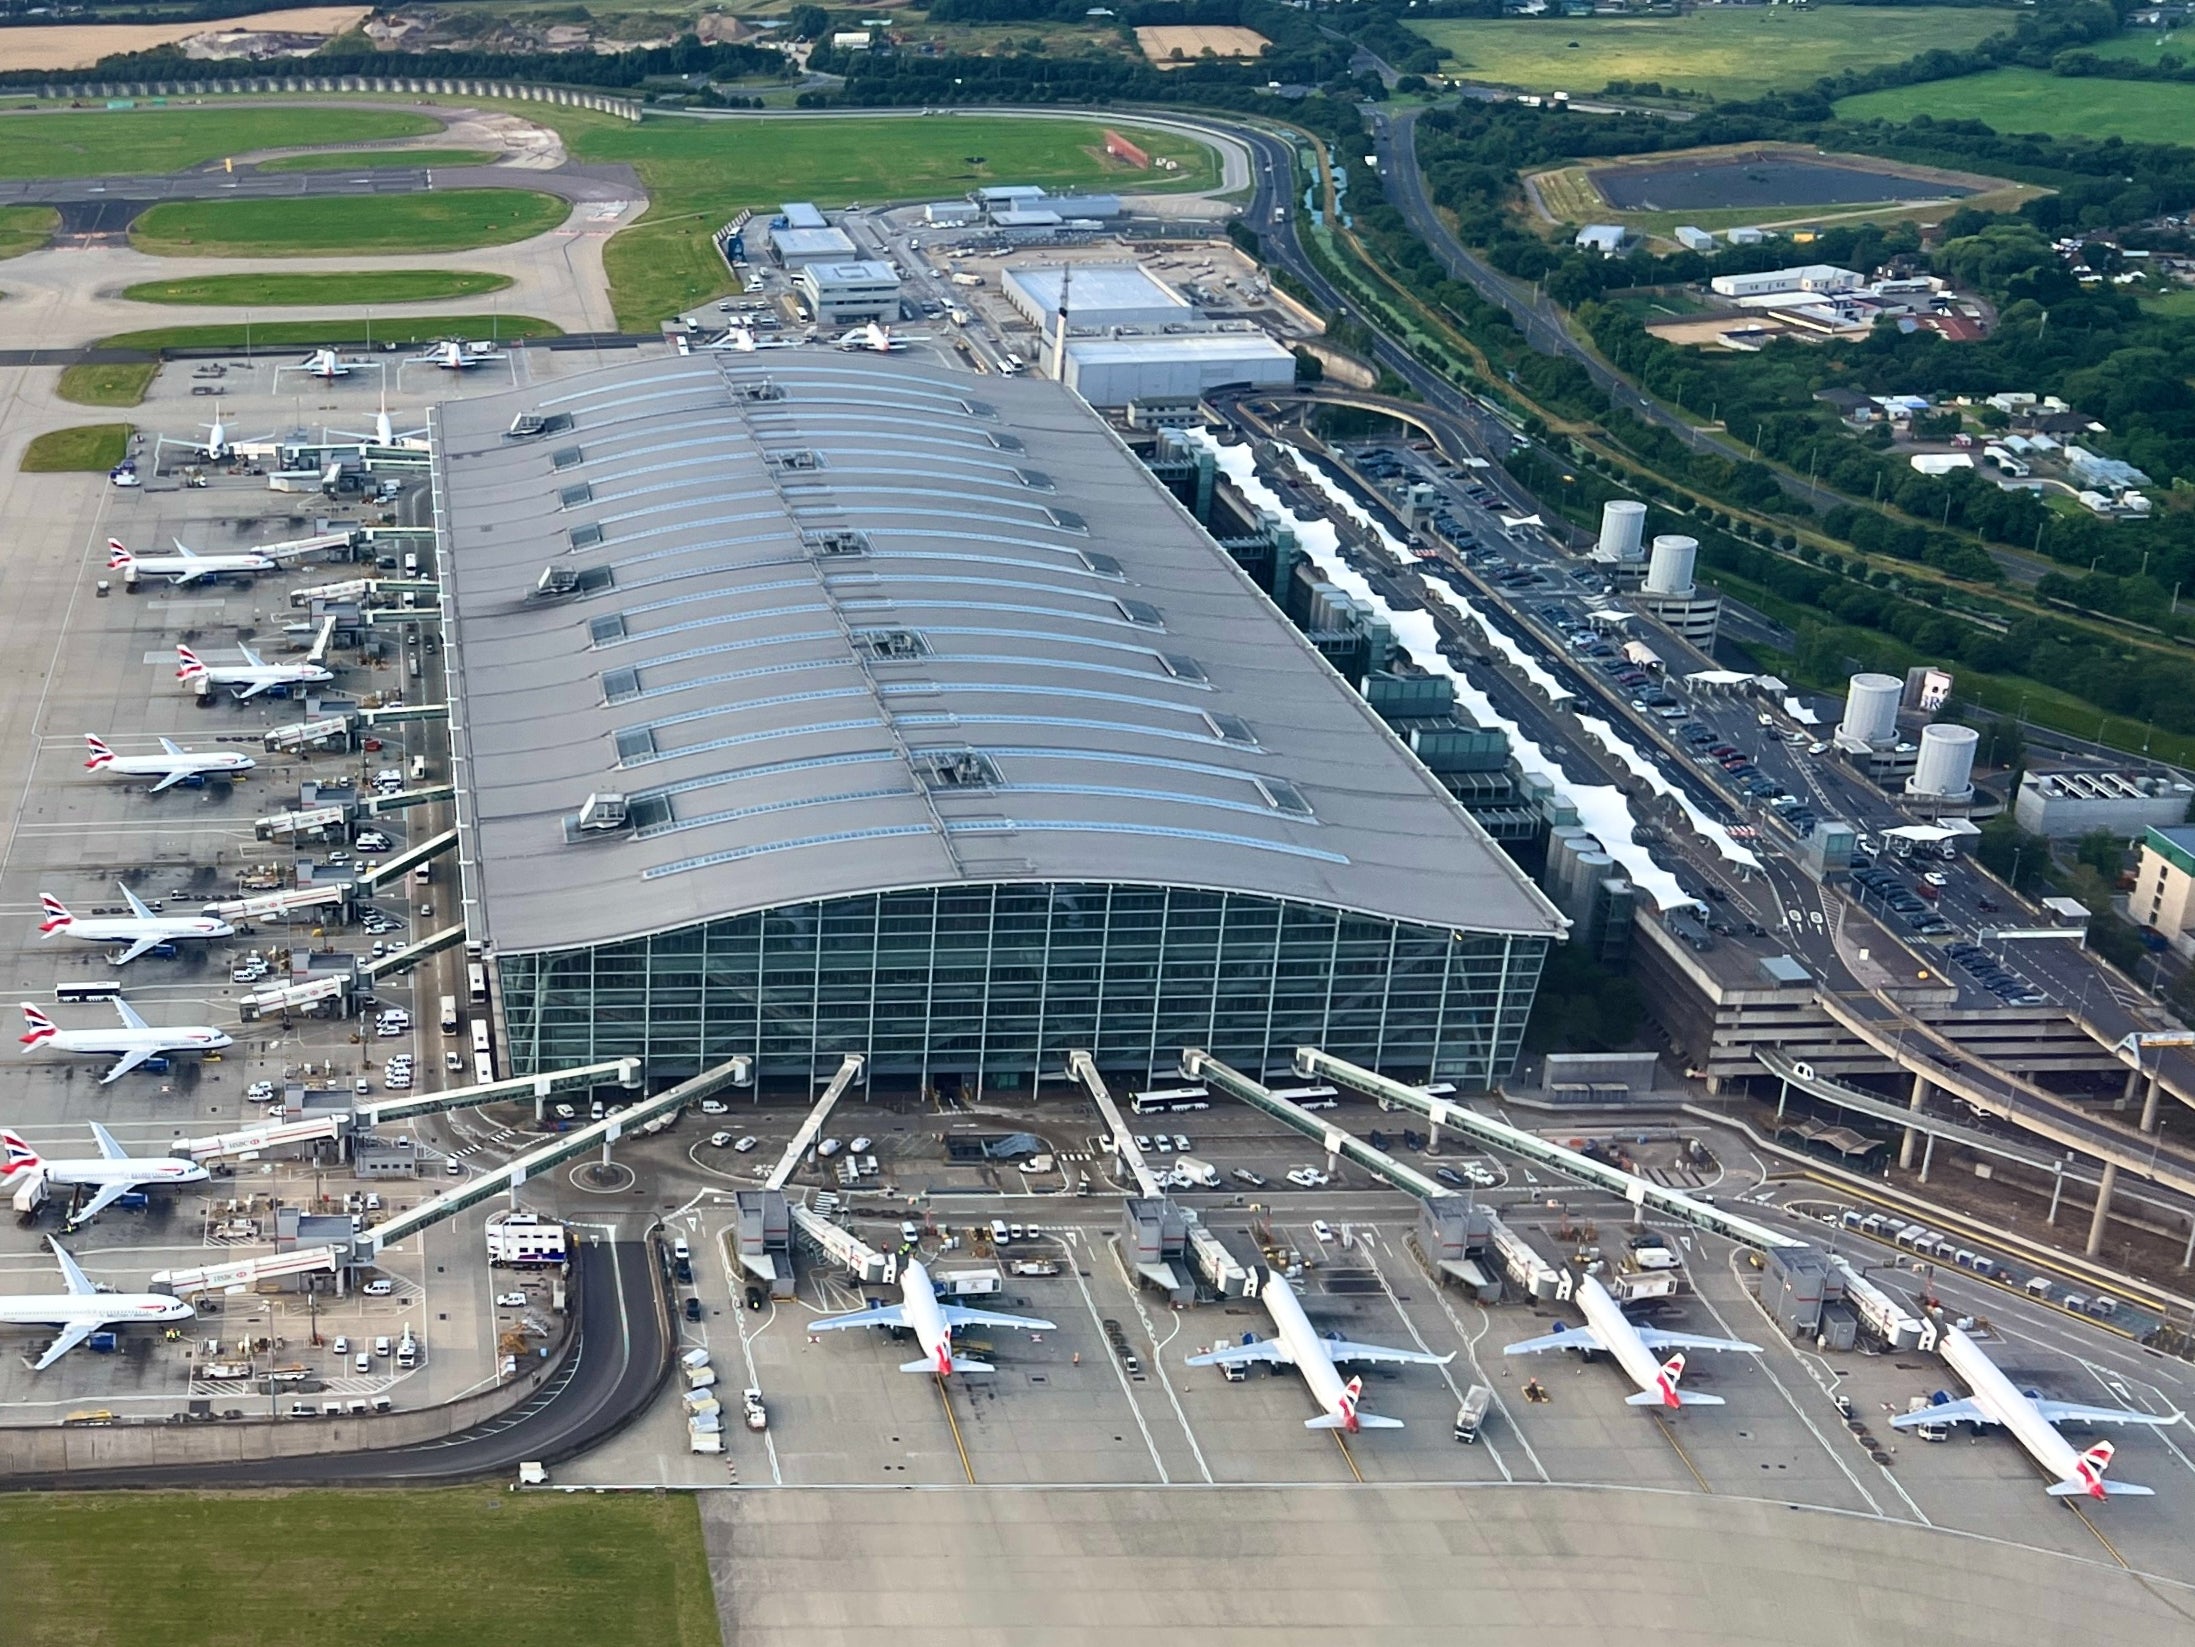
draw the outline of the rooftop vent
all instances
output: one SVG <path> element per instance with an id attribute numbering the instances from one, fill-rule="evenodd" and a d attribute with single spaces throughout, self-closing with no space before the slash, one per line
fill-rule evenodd
<path id="1" fill-rule="evenodd" d="M 569 415 L 560 413 L 545 415 L 523 414 L 515 418 L 506 431 L 504 438 L 508 440 L 529 440 L 570 429 L 573 421 Z"/>
<path id="2" fill-rule="evenodd" d="M 1291 784 L 1277 778 L 1263 777 L 1254 781 L 1268 803 L 1277 811 L 1295 816 L 1308 817 L 1312 815 L 1312 808 L 1300 792 Z"/>
<path id="3" fill-rule="evenodd" d="M 623 614 L 613 613 L 593 620 L 590 624 L 590 640 L 592 645 L 599 647 L 615 644 L 625 639 L 627 632 Z"/>
<path id="4" fill-rule="evenodd" d="M 796 449 L 766 453 L 765 460 L 769 472 L 776 474 L 807 473 L 819 470 L 824 466 L 820 453 L 807 449 Z"/>
<path id="5" fill-rule="evenodd" d="M 560 489 L 558 495 L 560 508 L 567 510 L 581 506 L 592 501 L 594 495 L 590 483 L 583 482 L 576 485 Z"/>
<path id="6" fill-rule="evenodd" d="M 1207 712 L 1203 717 L 1212 734 L 1225 743 L 1255 748 L 1259 742 L 1254 732 L 1246 722 L 1235 716 Z"/>
<path id="7" fill-rule="evenodd" d="M 784 400 L 785 390 L 772 379 L 734 381 L 732 391 L 736 399 L 747 402 L 770 402 Z"/>
<path id="8" fill-rule="evenodd" d="M 1074 511 L 1051 507 L 1047 507 L 1045 512 L 1055 527 L 1063 531 L 1087 535 L 1088 527 L 1086 519 Z"/>
<path id="9" fill-rule="evenodd" d="M 556 449 L 551 455 L 552 470 L 559 471 L 579 466 L 584 460 L 582 449 L 577 445 Z"/>
<path id="10" fill-rule="evenodd" d="M 1158 653 L 1158 658 L 1163 667 L 1176 679 L 1196 683 L 1207 683 L 1209 677 L 1199 662 L 1193 657 L 1176 653 Z"/>
<path id="11" fill-rule="evenodd" d="M 963 400 L 964 413 L 969 417 L 994 421 L 998 415 L 996 408 L 986 402 L 971 400 Z"/>
<path id="12" fill-rule="evenodd" d="M 856 529 L 843 528 L 811 531 L 803 533 L 803 540 L 810 555 L 818 558 L 862 556 L 870 552 L 869 542 L 865 534 Z"/>
<path id="13" fill-rule="evenodd" d="M 1126 574 L 1120 562 L 1110 555 L 1088 550 L 1081 552 L 1081 557 L 1088 570 L 1101 577 L 1124 581 Z"/>
<path id="14" fill-rule="evenodd" d="M 577 826 L 580 831 L 590 833 L 613 831 L 626 827 L 628 820 L 628 804 L 624 794 L 596 792 L 589 794 L 578 813 Z"/>
<path id="15" fill-rule="evenodd" d="M 916 758 L 917 775 L 931 791 L 967 791 L 994 788 L 1002 781 L 996 768 L 987 756 L 973 749 L 922 751 Z"/>
<path id="16" fill-rule="evenodd" d="M 875 662 L 910 662 L 928 655 L 929 647 L 923 636 L 914 630 L 896 629 L 856 630 L 851 637 L 858 652 Z"/>
<path id="17" fill-rule="evenodd" d="M 996 449 L 1011 453 L 1022 453 L 1026 451 L 1026 444 L 1022 438 L 1016 435 L 999 431 L 986 431 L 987 438 Z"/>
<path id="18" fill-rule="evenodd" d="M 604 532 L 600 525 L 591 523 L 570 528 L 568 537 L 571 549 L 575 551 L 583 550 L 598 546 L 604 541 Z"/>
<path id="19" fill-rule="evenodd" d="M 1017 469 L 1016 473 L 1022 485 L 1028 489 L 1046 492 L 1056 491 L 1056 487 L 1051 477 L 1044 472 L 1031 469 Z"/>
<path id="20" fill-rule="evenodd" d="M 540 600 L 565 598 L 577 593 L 579 586 L 579 573 L 576 568 L 552 566 L 545 568 L 529 598 Z"/>
<path id="21" fill-rule="evenodd" d="M 1129 622 L 1138 626 L 1162 630 L 1165 626 L 1163 615 L 1157 608 L 1145 602 L 1133 600 L 1116 600 L 1114 604 L 1122 616 Z"/>

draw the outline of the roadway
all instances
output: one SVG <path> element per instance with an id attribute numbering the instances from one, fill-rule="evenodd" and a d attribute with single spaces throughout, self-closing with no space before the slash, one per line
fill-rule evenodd
<path id="1" fill-rule="evenodd" d="M 11 1476 L 5 1482 L 12 1489 L 78 1490 L 89 1487 L 291 1486 L 464 1480 L 506 1472 L 522 1460 L 553 1461 L 575 1455 L 604 1441 L 645 1408 L 656 1392 L 669 1362 L 666 1307 L 659 1293 L 661 1269 L 644 1241 L 583 1243 L 576 1261 L 579 1316 L 567 1361 L 536 1394 L 498 1417 L 438 1440 L 399 1447 L 214 1464 L 71 1471 L 52 1476 Z"/>

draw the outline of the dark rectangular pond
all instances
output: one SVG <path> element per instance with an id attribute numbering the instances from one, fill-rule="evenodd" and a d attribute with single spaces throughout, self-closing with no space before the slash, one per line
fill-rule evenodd
<path id="1" fill-rule="evenodd" d="M 1681 211 L 1731 209 L 1801 208 L 1960 198 L 1977 192 L 1971 187 L 1814 160 L 1780 158 L 1728 158 L 1654 166 L 1613 167 L 1589 172 L 1590 180 L 1612 207 L 1621 211 Z"/>

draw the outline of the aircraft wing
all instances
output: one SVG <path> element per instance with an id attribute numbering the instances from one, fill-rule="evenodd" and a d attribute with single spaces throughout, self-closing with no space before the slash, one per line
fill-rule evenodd
<path id="1" fill-rule="evenodd" d="M 254 667 L 263 667 L 263 658 L 248 647 L 239 645 L 239 650 L 247 665 Z"/>
<path id="2" fill-rule="evenodd" d="M 858 1327 L 906 1327 L 910 1325 L 902 1305 L 885 1305 L 853 1313 L 816 1319 L 808 1324 L 808 1330 L 816 1331 Z"/>
<path id="3" fill-rule="evenodd" d="M 1996 1425 L 2001 1421 L 1970 1398 L 1925 1407 L 1918 1411 L 1895 1415 L 1890 1421 L 1893 1429 L 1910 1429 L 1925 1425 L 1958 1422 L 1980 1425 Z"/>
<path id="4" fill-rule="evenodd" d="M 1337 1363 L 1446 1365 L 1453 1359 L 1454 1351 L 1447 1355 L 1437 1355 L 1427 1352 L 1386 1347 L 1337 1339 L 1321 1339 L 1330 1359 Z"/>
<path id="5" fill-rule="evenodd" d="M 126 965 L 138 958 L 165 940 L 155 936 L 145 936 L 134 940 L 118 959 L 115 964 L 119 966 Z"/>
<path id="6" fill-rule="evenodd" d="M 1047 1320 L 1010 1314 L 971 1309 L 949 1304 L 940 1304 L 941 1312 L 948 1325 L 955 1328 L 966 1326 L 990 1326 L 1023 1328 L 1031 1330 L 1055 1330 L 1055 1324 Z"/>
<path id="7" fill-rule="evenodd" d="M 129 1181 L 125 1180 L 102 1185 L 93 1196 L 70 1217 L 69 1223 L 71 1230 L 88 1222 L 134 1187 Z"/>
<path id="8" fill-rule="evenodd" d="M 88 1295 L 96 1293 L 97 1289 L 75 1260 L 57 1241 L 49 1237 L 49 1246 L 62 1272 L 67 1291 L 73 1295 Z"/>
<path id="9" fill-rule="evenodd" d="M 109 1160 L 126 1159 L 127 1154 L 104 1125 L 95 1121 L 87 1123 L 102 1157 Z"/>
<path id="10" fill-rule="evenodd" d="M 2053 1424 L 2070 1423 L 2131 1423 L 2158 1426 L 2171 1426 L 2182 1422 L 2183 1415 L 2177 1412 L 2161 1415 L 2121 1408 L 2089 1406 L 2079 1404 L 2036 1399 L 2034 1405 L 2045 1420 Z"/>
<path id="11" fill-rule="evenodd" d="M 1504 1346 L 1504 1355 L 1514 1355 L 1540 1353 L 1553 1350 L 1599 1351 L 1607 1348 L 1597 1334 L 1589 1327 L 1582 1326 L 1563 1330 L 1541 1337 Z"/>
<path id="12" fill-rule="evenodd" d="M 1652 1350 L 1700 1350 L 1742 1353 L 1760 1353 L 1760 1346 L 1745 1341 L 1663 1331 L 1645 1326 L 1635 1326 L 1635 1330 L 1642 1343 Z"/>
<path id="13" fill-rule="evenodd" d="M 188 774 L 185 769 L 179 767 L 170 771 L 157 782 L 147 793 L 156 794 L 172 787 L 182 781 Z"/>
<path id="14" fill-rule="evenodd" d="M 152 920 L 152 911 L 124 884 L 120 889 L 134 916 L 141 920 Z"/>
<path id="15" fill-rule="evenodd" d="M 144 1047 L 125 1052 L 101 1079 L 100 1085 L 110 1084 L 145 1062 L 154 1055 L 154 1048 Z"/>
<path id="16" fill-rule="evenodd" d="M 121 996 L 115 996 L 112 1002 L 118 1012 L 123 1027 L 138 1030 L 143 1030 L 149 1027 L 139 1014 Z"/>
<path id="17" fill-rule="evenodd" d="M 89 1321 L 78 1321 L 63 1327 L 48 1349 L 32 1366 L 32 1372 L 43 1372 L 67 1353 L 81 1344 L 100 1328 L 100 1323 Z"/>
<path id="18" fill-rule="evenodd" d="M 1292 1359 L 1277 1339 L 1264 1339 L 1241 1343 L 1223 1345 L 1211 1351 L 1187 1358 L 1185 1364 L 1189 1366 L 1236 1365 L 1259 1362 L 1281 1365 L 1292 1365 Z"/>
<path id="19" fill-rule="evenodd" d="M 170 756 L 180 758 L 186 753 L 180 746 L 170 739 L 163 737 L 159 739 L 165 753 Z"/>
<path id="20" fill-rule="evenodd" d="M 273 682 L 263 677 L 248 684 L 234 694 L 238 701 L 248 700 L 269 689 Z"/>

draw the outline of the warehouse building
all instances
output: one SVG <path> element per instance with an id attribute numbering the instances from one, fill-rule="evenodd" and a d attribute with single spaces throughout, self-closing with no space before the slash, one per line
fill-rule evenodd
<path id="1" fill-rule="evenodd" d="M 749 1052 L 765 1080 L 807 1082 L 858 1051 L 888 1084 L 1025 1089 L 1082 1046 L 1115 1071 L 1164 1071 L 1192 1044 L 1254 1070 L 1281 1070 L 1304 1042 L 1405 1075 L 1482 1086 L 1510 1069 L 1558 914 L 1350 687 L 1087 407 L 1050 381 L 974 379 L 910 355 L 653 360 L 439 409 L 436 443 L 466 935 L 491 959 L 510 1063 L 519 1072 L 637 1053 L 658 1082 Z"/>
<path id="2" fill-rule="evenodd" d="M 1027 322 L 1049 337 L 1061 304 L 1064 284 L 1071 332 L 1100 332 L 1113 328 L 1160 330 L 1197 321 L 1197 311 L 1181 294 L 1135 265 L 1078 264 L 1005 270 L 1001 281 L 1002 293 Z"/>
<path id="3" fill-rule="evenodd" d="M 901 312 L 901 282 L 887 262 L 869 260 L 844 263 L 811 262 L 800 266 L 793 280 L 817 324 L 828 325 L 897 320 Z"/>
<path id="4" fill-rule="evenodd" d="M 811 262 L 857 262 L 858 252 L 853 241 L 842 229 L 819 223 L 791 222 L 789 209 L 785 217 L 773 223 L 769 231 L 769 241 L 773 253 L 784 268 L 794 271 Z"/>
<path id="5" fill-rule="evenodd" d="M 1220 385 L 1245 384 L 1266 387 L 1292 385 L 1296 368 L 1294 353 L 1261 332 L 1231 332 L 1151 337 L 1106 338 L 1069 336 L 1065 351 L 1065 382 L 1093 406 L 1105 408 L 1124 407 L 1132 403 L 1192 403 Z"/>

